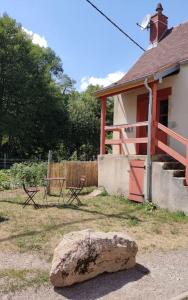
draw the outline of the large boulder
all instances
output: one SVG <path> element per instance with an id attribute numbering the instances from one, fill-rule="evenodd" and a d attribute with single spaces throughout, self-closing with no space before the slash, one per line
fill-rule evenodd
<path id="1" fill-rule="evenodd" d="M 87 280 L 105 272 L 114 272 L 125 269 L 131 268 L 135 266 L 135 257 L 138 249 L 136 243 L 131 238 L 124 234 L 116 232 L 110 232 L 106 233 L 102 232 L 96 232 L 89 230 L 84 230 L 82 231 L 72 232 L 68 234 L 64 235 L 63 239 L 55 249 L 50 274 L 51 283 L 56 287 L 68 286 L 78 282 L 81 282 Z"/>

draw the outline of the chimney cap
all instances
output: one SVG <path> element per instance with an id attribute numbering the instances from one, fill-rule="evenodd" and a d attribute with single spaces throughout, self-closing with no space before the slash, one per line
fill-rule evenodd
<path id="1" fill-rule="evenodd" d="M 162 4 L 160 3 L 158 3 L 156 9 L 157 12 L 162 12 L 163 10 Z"/>

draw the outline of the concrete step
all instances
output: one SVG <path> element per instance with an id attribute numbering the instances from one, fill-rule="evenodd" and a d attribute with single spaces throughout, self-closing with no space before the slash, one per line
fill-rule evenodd
<path id="1" fill-rule="evenodd" d="M 170 156 L 166 154 L 158 154 L 153 157 L 153 161 L 160 162 L 176 162 L 176 160 Z"/>
<path id="2" fill-rule="evenodd" d="M 176 162 L 164 162 L 163 167 L 164 170 L 183 170 L 185 169 L 184 165 L 180 164 L 182 163 Z"/>
<path id="3" fill-rule="evenodd" d="M 183 177 L 173 177 L 173 181 L 176 185 L 177 184 L 184 189 L 184 188 L 187 189 L 188 189 L 188 185 L 187 187 L 185 183 L 185 178 Z"/>
<path id="4" fill-rule="evenodd" d="M 185 178 L 185 169 L 183 170 L 174 170 L 173 173 L 173 177 L 181 177 Z"/>
<path id="5" fill-rule="evenodd" d="M 165 171 L 169 173 L 169 175 L 170 173 L 172 178 L 176 183 L 176 184 L 180 185 L 180 186 L 188 188 L 188 187 L 185 183 L 185 170 L 181 170 L 180 168 L 180 170 L 168 169 L 162 169 Z M 159 162 L 157 163 L 161 165 L 161 162 Z"/>

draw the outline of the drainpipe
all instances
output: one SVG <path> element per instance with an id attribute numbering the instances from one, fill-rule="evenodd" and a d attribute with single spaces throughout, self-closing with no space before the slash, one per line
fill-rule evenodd
<path id="1" fill-rule="evenodd" d="M 152 113 L 152 90 L 149 86 L 148 83 L 148 79 L 146 78 L 144 82 L 144 84 L 149 93 L 149 97 L 148 114 L 148 136 L 147 151 L 146 170 L 146 191 L 145 200 L 147 201 L 151 201 L 151 192 L 152 174 L 152 168 L 151 149 L 151 127 L 152 117 L 151 119 Z"/>

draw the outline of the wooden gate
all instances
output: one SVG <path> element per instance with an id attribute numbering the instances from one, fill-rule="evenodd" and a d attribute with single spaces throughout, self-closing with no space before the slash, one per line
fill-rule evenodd
<path id="1" fill-rule="evenodd" d="M 131 200 L 138 202 L 143 202 L 144 200 L 144 165 L 145 161 L 143 160 L 131 160 L 130 163 L 130 168 L 129 187 L 129 194 L 128 199 Z"/>

